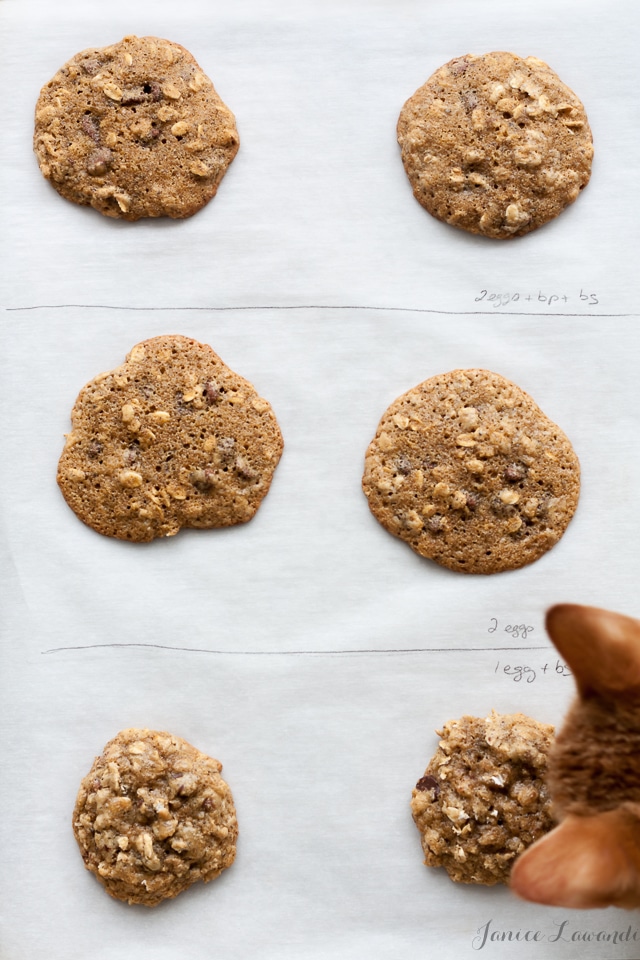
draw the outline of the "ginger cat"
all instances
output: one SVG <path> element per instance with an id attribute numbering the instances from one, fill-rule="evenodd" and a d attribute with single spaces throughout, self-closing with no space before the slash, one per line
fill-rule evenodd
<path id="1" fill-rule="evenodd" d="M 559 826 L 529 848 L 514 864 L 510 883 L 515 893 L 527 900 L 569 908 L 640 907 L 640 621 L 591 607 L 559 604 L 547 613 L 547 629 L 552 641 L 574 674 L 578 695 L 567 716 L 549 757 L 548 782 Z"/>

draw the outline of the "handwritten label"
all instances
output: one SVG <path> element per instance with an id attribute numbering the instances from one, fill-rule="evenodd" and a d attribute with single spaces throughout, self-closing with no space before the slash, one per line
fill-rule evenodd
<path id="1" fill-rule="evenodd" d="M 553 676 L 568 677 L 572 675 L 566 663 L 558 659 L 554 662 L 547 662 L 534 666 L 522 664 L 512 664 L 501 661 L 497 661 L 494 671 L 495 674 L 502 674 L 511 680 L 516 683 L 524 682 L 527 683 L 533 683 L 541 676 Z"/>
<path id="2" fill-rule="evenodd" d="M 640 933 L 636 927 L 628 925 L 626 929 L 589 929 L 567 919 L 553 921 L 553 928 L 549 925 L 548 931 L 541 929 L 526 929 L 500 928 L 492 918 L 479 927 L 471 943 L 473 949 L 477 951 L 484 949 L 488 944 L 499 942 L 545 942 L 554 944 L 561 943 L 585 943 L 600 942 L 614 945 L 640 941 Z"/>
<path id="3" fill-rule="evenodd" d="M 534 632 L 534 627 L 529 625 L 523 624 L 508 623 L 502 627 L 497 618 L 491 618 L 489 627 L 487 632 L 491 634 L 499 630 L 509 634 L 515 639 L 526 639 L 530 633 Z"/>
<path id="4" fill-rule="evenodd" d="M 493 292 L 484 288 L 474 299 L 476 303 L 482 302 L 485 306 L 490 304 L 494 309 L 502 308 L 516 304 L 523 306 L 530 307 L 535 305 L 548 308 L 554 307 L 558 310 L 589 307 L 599 305 L 598 295 L 581 289 L 578 294 L 572 294 L 543 290 L 535 292 Z"/>

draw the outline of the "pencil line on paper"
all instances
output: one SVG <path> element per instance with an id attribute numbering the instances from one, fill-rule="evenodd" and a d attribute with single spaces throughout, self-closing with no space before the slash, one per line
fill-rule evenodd
<path id="1" fill-rule="evenodd" d="M 437 647 L 391 648 L 338 649 L 318 650 L 227 650 L 193 647 L 184 647 L 154 643 L 133 642 L 129 643 L 109 643 L 61 646 L 40 651 L 44 655 L 73 651 L 104 649 L 140 648 L 166 650 L 187 653 L 201 653 L 222 656 L 242 656 L 246 657 L 275 656 L 338 656 L 408 654 L 430 653 L 495 652 L 539 651 L 549 649 L 545 646 L 535 646 L 515 647 L 511 646 L 479 647 Z"/>
<path id="2" fill-rule="evenodd" d="M 560 317 L 573 318 L 595 317 L 600 318 L 627 318 L 639 316 L 635 313 L 555 312 L 488 310 L 445 310 L 432 308 L 387 306 L 359 304 L 348 305 L 340 304 L 308 304 L 286 305 L 261 304 L 251 305 L 223 305 L 193 306 L 179 305 L 166 307 L 154 306 L 130 306 L 105 304 L 61 303 L 63 304 L 42 304 L 8 307 L 4 308 L 6 312 L 30 312 L 40 310 L 76 309 L 145 312 L 202 312 L 301 311 L 315 310 L 328 311 L 356 311 L 412 313 L 453 316 L 521 316 L 543 318 L 556 318 Z"/>

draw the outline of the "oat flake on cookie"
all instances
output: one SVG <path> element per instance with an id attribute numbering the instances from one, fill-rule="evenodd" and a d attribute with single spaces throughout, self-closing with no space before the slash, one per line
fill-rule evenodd
<path id="1" fill-rule="evenodd" d="M 90 48 L 76 55 L 43 87 L 36 105 L 34 147 L 41 172 L 62 196 L 80 205 L 89 205 L 107 216 L 133 221 L 145 217 L 189 218 L 213 198 L 227 169 L 238 150 L 239 142 L 234 116 L 218 96 L 211 81 L 184 46 L 159 38 L 127 36 L 120 42 L 104 48 Z"/>
<path id="2" fill-rule="evenodd" d="M 156 337 L 133 346 L 122 366 L 96 377 L 81 390 L 71 413 L 72 426 L 58 465 L 58 483 L 68 505 L 84 523 L 104 535 L 131 541 L 147 541 L 176 534 L 182 527 L 209 528 L 242 524 L 253 517 L 267 493 L 283 449 L 282 436 L 270 403 L 258 394 L 252 384 L 228 368 L 209 346 L 180 335 Z"/>
<path id="3" fill-rule="evenodd" d="M 396 127 L 404 166 L 417 200 L 436 218 L 468 232 L 494 238 L 515 238 L 530 232 L 558 216 L 589 182 L 593 152 L 592 136 L 583 105 L 546 63 L 534 57 L 521 58 L 509 52 L 493 52 L 482 56 L 464 55 L 444 65 L 404 104 Z"/>

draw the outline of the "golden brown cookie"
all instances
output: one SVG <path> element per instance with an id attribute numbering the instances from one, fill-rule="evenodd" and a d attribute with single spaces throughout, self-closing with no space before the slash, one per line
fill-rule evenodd
<path id="1" fill-rule="evenodd" d="M 523 390 L 497 374 L 478 368 L 441 374 L 423 382 L 394 401 L 383 416 L 366 454 L 363 487 L 373 514 L 388 531 L 407 542 L 419 554 L 455 571 L 488 574 L 521 567 L 539 558 L 561 538 L 577 506 L 580 484 L 579 462 L 568 439 Z"/>
<path id="2" fill-rule="evenodd" d="M 413 818 L 421 834 L 426 866 L 445 868 L 451 879 L 457 882 L 491 885 L 506 882 L 514 859 L 553 826 L 550 811 L 551 803 L 544 780 L 548 754 L 553 738 L 553 727 L 536 721 L 522 714 L 502 715 L 495 712 L 485 719 L 467 716 L 446 723 L 438 734 L 441 738 L 437 751 L 413 791 L 411 805 Z"/>
<path id="3" fill-rule="evenodd" d="M 204 74 L 190 53 L 179 44 L 153 37 L 127 36 L 120 42 L 104 48 L 88 49 L 76 55 L 42 89 L 36 107 L 34 146 L 41 171 L 61 195 L 78 204 L 90 205 L 105 215 L 133 221 L 143 217 L 185 218 L 195 214 L 213 197 L 240 144 L 233 115 L 217 95 L 209 78 Z"/>
<path id="4" fill-rule="evenodd" d="M 93 873 L 112 897 L 133 904 L 152 906 L 176 896 L 196 881 L 209 882 L 234 862 L 238 829 L 233 799 L 228 786 L 219 774 L 223 766 L 179 737 L 146 729 L 128 729 L 121 732 L 108 743 L 81 784 L 73 815 L 73 829 L 87 869 Z"/>
<path id="5" fill-rule="evenodd" d="M 183 336 L 162 336 L 140 343 L 131 350 L 123 365 L 94 379 L 82 389 L 71 414 L 72 424 L 58 467 L 58 483 L 69 506 L 89 526 L 107 536 L 134 541 L 147 541 L 176 534 L 182 527 L 222 527 L 246 522 L 253 517 L 267 493 L 284 444 L 273 410 L 249 382 L 230 370 L 209 346 Z"/>
<path id="6" fill-rule="evenodd" d="M 523 59 L 509 52 L 495 52 L 480 56 L 467 55 L 454 59 L 442 67 L 403 105 L 397 128 L 403 163 L 417 200 L 435 217 L 466 231 L 495 238 L 508 238 L 524 235 L 552 219 L 573 202 L 589 180 L 593 153 L 592 136 L 582 103 L 543 61 L 530 57 Z"/>

